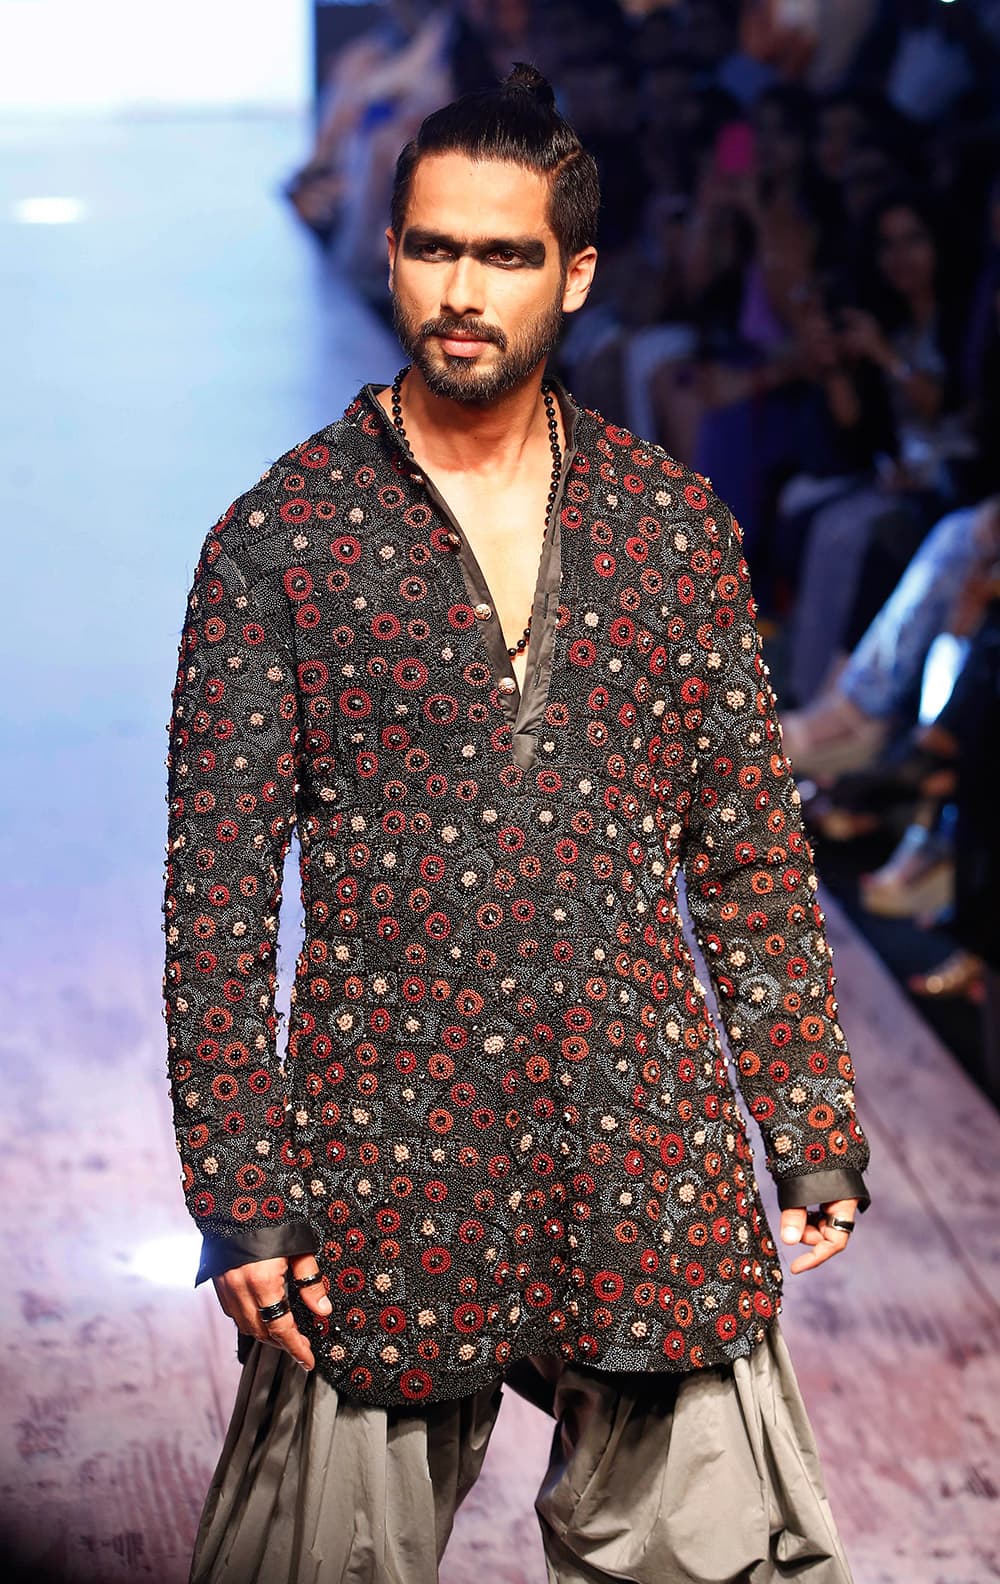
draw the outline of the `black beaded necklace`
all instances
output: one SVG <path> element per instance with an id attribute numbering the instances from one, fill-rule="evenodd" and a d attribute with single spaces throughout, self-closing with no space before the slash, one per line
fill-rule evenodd
<path id="1" fill-rule="evenodd" d="M 547 538 L 553 505 L 557 497 L 562 468 L 562 456 L 559 439 L 555 400 L 551 385 L 544 381 L 541 388 L 546 409 L 549 437 L 553 461 L 543 537 L 543 550 Z M 391 387 L 392 417 L 394 426 L 402 441 L 410 460 L 416 462 L 404 426 L 401 405 L 401 388 L 403 379 L 409 371 L 409 364 L 397 372 Z M 531 617 L 514 647 L 507 646 L 508 655 L 512 658 L 525 648 L 530 638 Z"/>

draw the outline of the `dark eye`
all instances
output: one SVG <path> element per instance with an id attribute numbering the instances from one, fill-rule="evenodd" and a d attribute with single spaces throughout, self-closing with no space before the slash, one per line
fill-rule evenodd
<path id="1" fill-rule="evenodd" d="M 503 264 L 514 264 L 520 262 L 520 256 L 516 250 L 512 248 L 502 248 L 494 250 L 491 256 Z"/>

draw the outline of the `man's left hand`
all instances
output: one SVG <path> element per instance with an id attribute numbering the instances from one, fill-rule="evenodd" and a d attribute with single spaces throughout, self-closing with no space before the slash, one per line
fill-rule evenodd
<path id="1" fill-rule="evenodd" d="M 781 1212 L 781 1239 L 785 1244 L 806 1243 L 810 1250 L 793 1261 L 789 1269 L 796 1274 L 813 1268 L 845 1249 L 852 1234 L 831 1226 L 832 1218 L 855 1221 L 859 1200 L 854 1198 L 822 1204 L 819 1209 L 808 1211 L 804 1208 L 790 1208 Z"/>

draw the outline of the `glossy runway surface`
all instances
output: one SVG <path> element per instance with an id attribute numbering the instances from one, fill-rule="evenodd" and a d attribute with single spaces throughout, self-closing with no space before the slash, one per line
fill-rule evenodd
<path id="1" fill-rule="evenodd" d="M 205 531 L 279 453 L 337 415 L 363 380 L 389 378 L 402 359 L 382 328 L 334 278 L 273 193 L 307 147 L 306 126 L 288 118 L 203 118 L 0 126 L 0 277 L 8 371 L 0 395 L 6 595 L 0 633 L 3 669 L 2 1152 L 4 1281 L 2 1286 L 0 1512 L 30 1558 L 60 1580 L 184 1583 L 193 1531 L 236 1388 L 235 1334 L 208 1289 L 191 1290 L 198 1240 L 183 1208 L 168 1108 L 160 984 L 166 725 L 185 595 Z M 859 1070 L 859 1106 L 873 1138 L 872 1198 L 849 1255 L 788 1282 L 782 1321 L 820 1444 L 831 1498 L 858 1584 L 981 1584 L 1000 1577 L 997 1410 L 1000 1405 L 1000 1121 L 835 911 L 828 907 L 844 1020 Z M 508 1391 L 481 1480 L 463 1509 L 441 1574 L 445 1584 L 540 1584 L 544 1571 L 532 1501 L 546 1463 L 551 1421 Z M 11 205 L 34 196 L 78 197 L 88 208 L 77 225 L 15 225 Z M 297 878 L 288 871 L 282 932 L 282 1006 L 300 933 Z"/>

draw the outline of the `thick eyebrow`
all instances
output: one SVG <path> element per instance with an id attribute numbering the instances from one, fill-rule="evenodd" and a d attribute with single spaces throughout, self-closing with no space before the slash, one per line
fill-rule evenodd
<path id="1" fill-rule="evenodd" d="M 441 248 L 459 257 L 469 252 L 480 259 L 498 251 L 510 250 L 519 253 L 529 266 L 539 268 L 545 264 L 546 250 L 544 242 L 534 236 L 508 237 L 497 237 L 477 242 L 464 241 L 425 229 L 407 228 L 403 238 L 403 252 L 408 257 L 413 257 L 426 248 Z"/>

